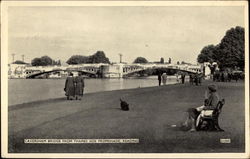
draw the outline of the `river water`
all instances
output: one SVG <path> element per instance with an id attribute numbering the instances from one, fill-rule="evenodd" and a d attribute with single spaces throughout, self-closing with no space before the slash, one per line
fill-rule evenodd
<path id="1" fill-rule="evenodd" d="M 41 100 L 56 98 L 65 97 L 65 93 L 63 89 L 64 89 L 65 79 L 8 79 L 8 105 L 14 105 L 24 103 Z M 105 91 L 124 89 L 128 89 L 142 87 L 147 87 L 158 86 L 158 81 L 156 76 L 152 76 L 147 78 L 127 79 L 85 79 L 85 88 L 84 92 L 89 93 Z M 168 77 L 167 84 L 172 84 L 176 83 L 176 77 Z"/>

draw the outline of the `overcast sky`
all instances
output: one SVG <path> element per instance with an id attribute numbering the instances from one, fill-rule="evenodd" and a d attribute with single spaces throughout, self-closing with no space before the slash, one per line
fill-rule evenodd
<path id="1" fill-rule="evenodd" d="M 21 55 L 24 54 L 26 62 L 30 62 L 33 58 L 47 55 L 56 60 L 60 59 L 65 62 L 71 55 L 91 55 L 99 50 L 103 50 L 111 62 L 119 62 L 119 53 L 123 54 L 123 61 L 132 63 L 134 59 L 139 56 L 145 57 L 149 61 L 159 61 L 162 56 L 166 61 L 170 56 L 174 62 L 181 61 L 196 63 L 197 56 L 203 47 L 210 44 L 218 44 L 225 34 L 228 29 L 236 26 L 240 26 L 244 27 L 244 7 L 10 7 L 8 11 L 9 29 L 9 62 L 12 61 L 11 53 L 16 53 L 15 60 L 21 60 Z"/>

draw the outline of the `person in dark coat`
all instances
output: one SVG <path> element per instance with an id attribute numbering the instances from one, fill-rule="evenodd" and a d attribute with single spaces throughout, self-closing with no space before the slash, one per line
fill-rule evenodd
<path id="1" fill-rule="evenodd" d="M 181 74 L 182 84 L 184 84 L 185 80 L 185 73 L 183 73 Z"/>
<path id="2" fill-rule="evenodd" d="M 76 100 L 81 100 L 81 99 L 83 95 L 85 85 L 84 82 L 84 78 L 82 77 L 82 73 L 79 72 L 78 76 L 76 77 L 75 78 L 75 84 L 76 88 L 75 86 L 75 92 Z"/>
<path id="3" fill-rule="evenodd" d="M 197 118 L 200 114 L 203 109 L 208 108 L 215 109 L 220 99 L 220 98 L 217 92 L 217 86 L 212 84 L 208 86 L 208 91 L 205 92 L 205 98 L 204 105 L 196 108 L 190 108 L 187 110 L 188 114 L 189 114 L 187 119 L 185 123 L 186 125 L 189 120 L 193 121 L 192 122 L 192 127 L 190 131 L 196 131 L 196 120 Z"/>
<path id="4" fill-rule="evenodd" d="M 190 74 L 189 77 L 189 81 L 191 85 L 193 85 L 194 79 L 193 74 Z"/>
<path id="5" fill-rule="evenodd" d="M 161 74 L 162 73 L 158 72 L 158 77 L 159 87 L 161 84 L 161 80 L 162 76 L 161 78 Z"/>
<path id="6" fill-rule="evenodd" d="M 202 81 L 203 75 L 201 72 L 198 76 L 198 84 L 201 85 Z"/>
<path id="7" fill-rule="evenodd" d="M 75 96 L 75 81 L 73 75 L 73 73 L 69 73 L 69 75 L 66 79 L 64 91 L 65 91 L 65 95 L 66 95 L 68 100 L 73 100 Z"/>
<path id="8" fill-rule="evenodd" d="M 197 72 L 196 73 L 194 76 L 194 79 L 195 85 L 198 85 L 199 81 L 199 76 Z"/>

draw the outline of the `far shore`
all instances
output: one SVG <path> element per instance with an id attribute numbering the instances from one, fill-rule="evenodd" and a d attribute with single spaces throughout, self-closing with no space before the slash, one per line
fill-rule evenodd
<path id="1" fill-rule="evenodd" d="M 74 100 L 70 102 L 64 98 L 60 98 L 38 101 L 16 105 L 9 107 L 8 114 L 9 148 L 9 152 L 18 153 L 32 152 L 37 153 L 47 152 L 54 153 L 62 152 L 73 153 L 157 153 L 210 153 L 233 152 L 245 152 L 245 107 L 244 82 L 216 82 L 220 96 L 225 99 L 226 103 L 222 111 L 219 121 L 221 126 L 226 132 L 186 132 L 178 129 L 179 124 L 184 120 L 186 110 L 191 107 L 199 106 L 203 103 L 205 90 L 212 81 L 206 81 L 200 86 L 190 85 L 189 83 L 183 84 L 177 84 L 162 86 L 100 92 L 85 94 L 81 101 Z M 139 139 L 139 143 L 123 144 L 24 144 L 24 139 Z M 130 104 L 130 111 L 124 111 L 120 110 L 120 97 Z M 220 139 L 230 139 L 232 143 L 228 144 L 220 143 Z"/>

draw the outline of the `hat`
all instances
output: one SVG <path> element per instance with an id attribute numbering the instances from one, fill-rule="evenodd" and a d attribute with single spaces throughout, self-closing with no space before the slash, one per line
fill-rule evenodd
<path id="1" fill-rule="evenodd" d="M 211 85 L 209 85 L 208 88 L 211 92 L 216 92 L 217 88 L 217 86 L 213 84 Z"/>

